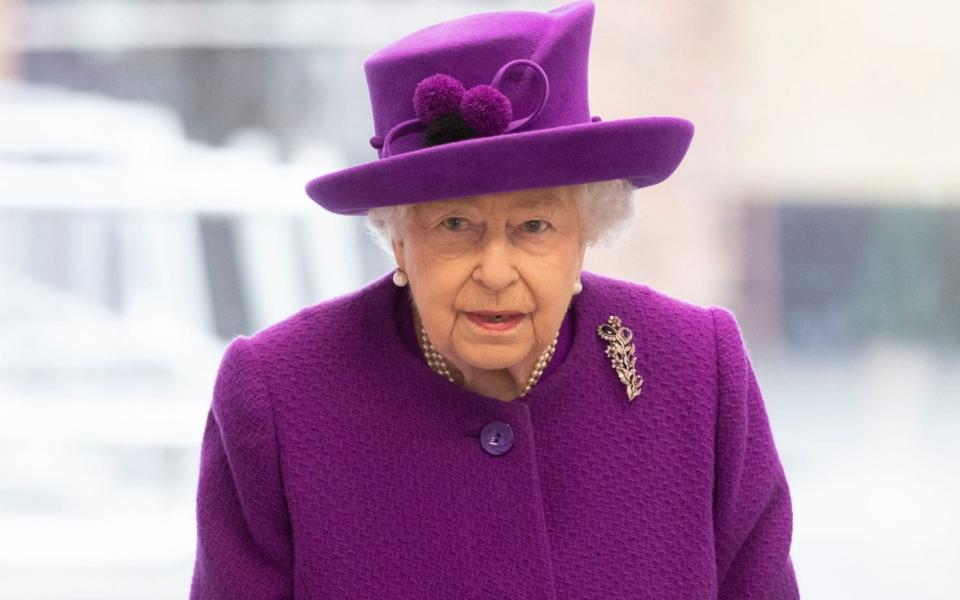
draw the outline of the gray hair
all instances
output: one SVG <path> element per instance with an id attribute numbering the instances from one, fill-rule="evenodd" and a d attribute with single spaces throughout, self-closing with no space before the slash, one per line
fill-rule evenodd
<path id="1" fill-rule="evenodd" d="M 635 214 L 635 204 L 633 193 L 636 189 L 628 179 L 615 179 L 578 184 L 577 203 L 580 213 L 586 247 L 613 245 L 632 224 Z M 413 204 L 399 204 L 390 206 L 375 207 L 368 210 L 366 224 L 366 231 L 373 236 L 376 244 L 392 259 L 394 258 L 391 240 L 402 238 L 402 228 Z"/>

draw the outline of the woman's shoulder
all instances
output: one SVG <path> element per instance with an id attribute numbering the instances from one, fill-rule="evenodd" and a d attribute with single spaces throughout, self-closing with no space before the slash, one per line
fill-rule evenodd
<path id="1" fill-rule="evenodd" d="M 641 319 L 650 326 L 662 328 L 680 329 L 699 328 L 706 326 L 712 329 L 714 316 L 712 313 L 717 310 L 731 312 L 727 308 L 715 304 L 705 305 L 684 299 L 647 284 L 629 281 L 593 272 L 585 271 L 580 275 L 585 288 L 589 287 L 594 290 L 590 297 L 593 307 L 600 310 L 607 310 L 613 314 L 617 311 L 628 313 L 636 319 Z"/>
<path id="2" fill-rule="evenodd" d="M 592 273 L 581 275 L 585 290 L 592 289 L 583 308 L 584 315 L 592 323 L 603 323 L 611 314 L 620 317 L 624 325 L 632 330 L 639 357 L 650 368 L 658 367 L 706 378 L 716 377 L 716 366 L 731 365 L 731 371 L 741 372 L 747 359 L 747 348 L 737 320 L 732 310 L 720 304 L 700 304 L 671 294 L 647 284 L 632 282 Z"/>
<path id="3" fill-rule="evenodd" d="M 654 355 L 686 357 L 693 359 L 715 360 L 716 352 L 725 348 L 736 351 L 744 346 L 738 322 L 732 310 L 720 304 L 701 304 L 684 299 L 647 284 L 627 281 L 594 273 L 584 272 L 581 276 L 585 289 L 592 288 L 584 308 L 585 316 L 592 321 L 603 322 L 611 315 L 615 315 L 640 338 L 646 352 Z"/>
<path id="4" fill-rule="evenodd" d="M 248 336 L 261 352 L 289 355 L 310 355 L 324 349 L 346 350 L 370 339 L 371 333 L 384 324 L 376 321 L 389 311 L 392 282 L 384 275 L 348 293 L 339 295 L 299 309 L 294 313 L 255 332 Z"/>

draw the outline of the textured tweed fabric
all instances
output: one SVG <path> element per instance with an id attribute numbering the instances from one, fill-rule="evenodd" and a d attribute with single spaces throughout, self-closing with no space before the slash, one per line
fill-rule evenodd
<path id="1" fill-rule="evenodd" d="M 226 347 L 215 382 L 199 459 L 196 559 L 190 594 L 191 600 L 288 599 L 634 599 L 797 599 L 799 595 L 791 557 L 792 511 L 788 485 L 773 439 L 759 385 L 734 313 L 721 306 L 700 307 L 645 286 L 583 271 L 583 292 L 574 297 L 564 320 L 556 354 L 536 386 L 525 397 L 506 402 L 470 392 L 430 370 L 417 347 L 407 288 L 395 288 L 388 273 L 353 293 L 309 307 L 250 336 L 238 336 Z M 614 314 L 633 330 L 643 393 L 630 403 L 595 329 Z M 493 420 L 509 424 L 516 435 L 507 453 L 493 456 L 481 445 L 480 430 Z"/>

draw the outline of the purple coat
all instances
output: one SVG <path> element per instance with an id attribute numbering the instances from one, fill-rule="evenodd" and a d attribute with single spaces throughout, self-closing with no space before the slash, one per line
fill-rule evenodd
<path id="1" fill-rule="evenodd" d="M 355 292 L 311 306 L 248 337 L 239 335 L 228 344 L 218 371 L 202 443 L 197 501 L 197 546 L 190 600 L 292 599 L 599 599 L 790 599 L 799 597 L 791 556 L 792 514 L 790 494 L 759 387 L 736 319 L 726 307 L 689 304 L 651 288 L 585 271 L 561 328 L 557 351 L 539 381 L 525 397 L 506 402 L 473 393 L 433 372 L 422 357 L 414 334 L 408 288 L 396 288 L 388 273 Z M 595 330 L 613 314 L 634 331 L 636 370 L 644 379 L 640 396 L 630 403 Z M 480 430 L 496 421 L 509 425 L 515 437 L 505 454 L 491 453 Z"/>

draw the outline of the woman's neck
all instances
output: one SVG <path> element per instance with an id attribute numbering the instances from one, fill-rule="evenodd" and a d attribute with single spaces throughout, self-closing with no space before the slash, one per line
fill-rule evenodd
<path id="1" fill-rule="evenodd" d="M 485 370 L 475 369 L 473 374 L 469 377 L 465 376 L 461 370 L 447 362 L 452 373 L 456 369 L 460 374 L 461 385 L 469 390 L 482 395 L 504 401 L 511 401 L 517 398 L 522 394 L 524 385 L 519 384 L 508 369 L 496 370 Z"/>
<path id="2" fill-rule="evenodd" d="M 524 390 L 536 358 L 521 365 L 499 369 L 485 369 L 473 368 L 468 365 L 459 366 L 447 356 L 443 357 L 451 376 L 457 384 L 475 393 L 504 401 L 510 401 L 520 397 Z M 414 319 L 414 326 L 418 339 L 422 325 L 417 311 L 414 307 L 413 313 Z"/>

